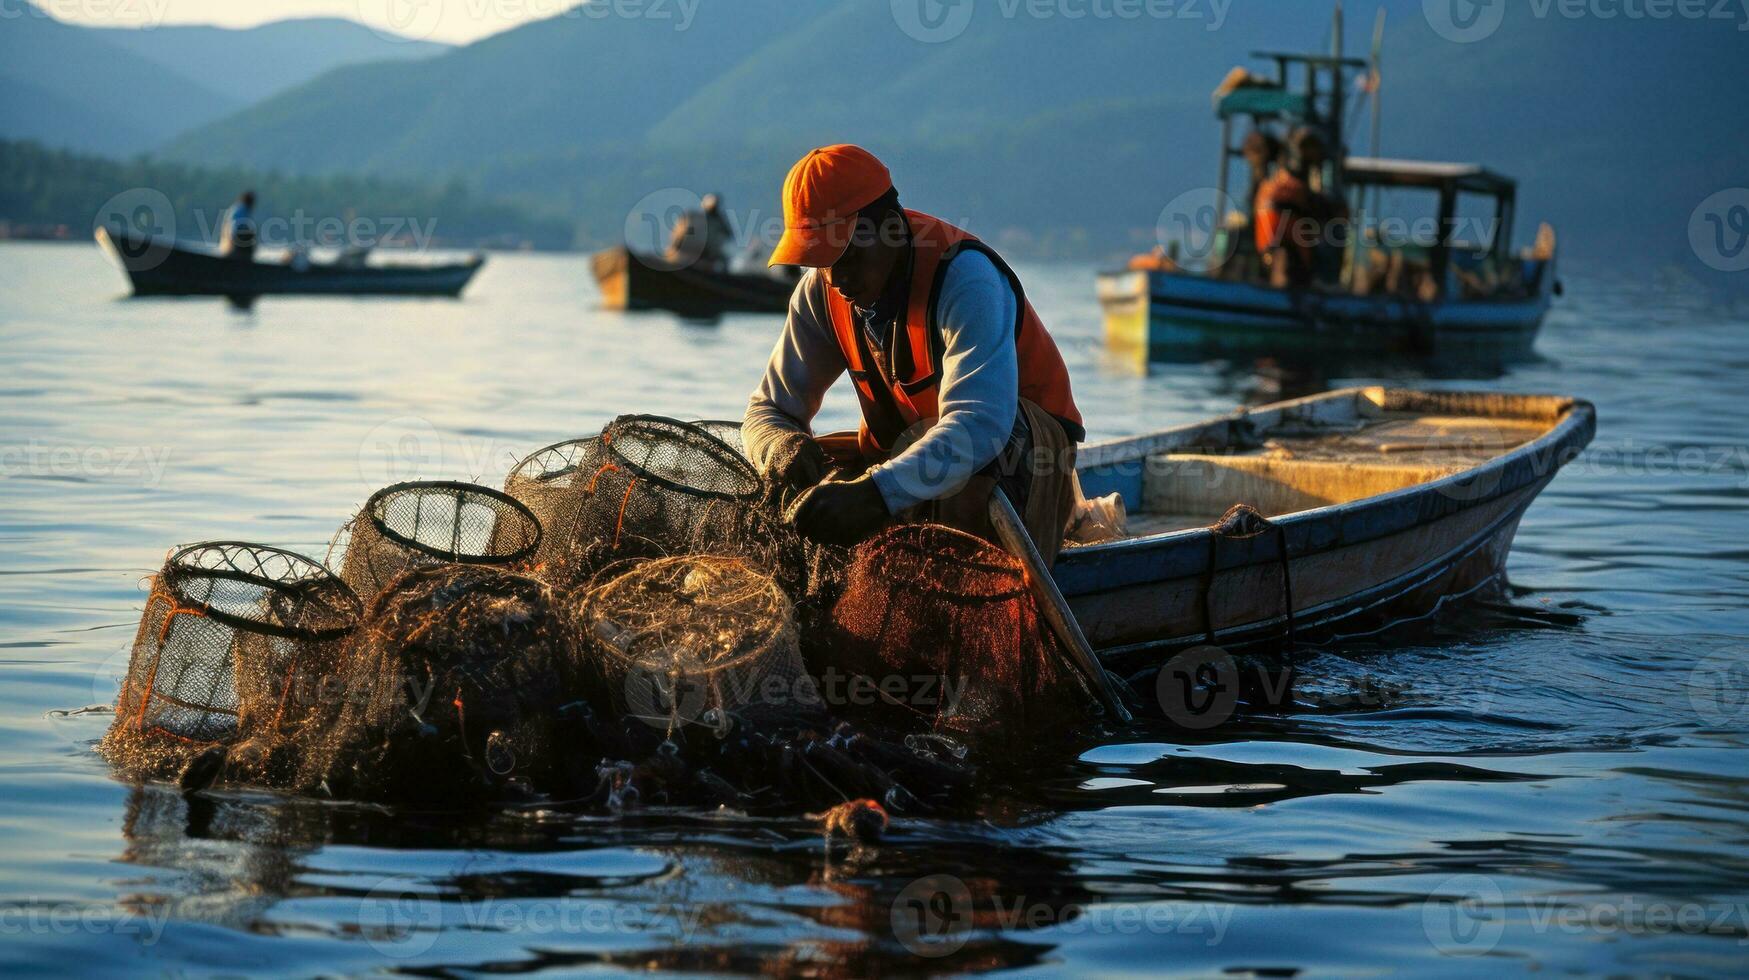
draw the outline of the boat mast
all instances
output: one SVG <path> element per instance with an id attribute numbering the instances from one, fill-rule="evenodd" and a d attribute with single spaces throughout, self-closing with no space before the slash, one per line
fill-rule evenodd
<path id="1" fill-rule="evenodd" d="M 1343 41 L 1344 19 L 1341 0 L 1337 0 L 1334 11 L 1332 50 L 1333 63 L 1332 70 L 1331 110 L 1328 123 L 1330 129 L 1331 149 L 1330 157 L 1331 180 L 1329 185 L 1322 190 L 1332 197 L 1339 198 L 1343 195 L 1342 176 L 1347 156 L 1347 150 L 1344 135 L 1344 110 L 1345 104 L 1343 54 Z"/>

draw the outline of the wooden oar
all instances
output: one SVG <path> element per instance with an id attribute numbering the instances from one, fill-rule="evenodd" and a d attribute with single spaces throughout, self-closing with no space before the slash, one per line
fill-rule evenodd
<path id="1" fill-rule="evenodd" d="M 1086 677 L 1093 691 L 1108 710 L 1122 722 L 1129 723 L 1132 718 L 1096 657 L 1012 503 L 998 485 L 992 492 L 989 508 L 991 522 L 1006 548 L 1022 562 L 1041 611 L 1061 642 L 1071 665 Z"/>

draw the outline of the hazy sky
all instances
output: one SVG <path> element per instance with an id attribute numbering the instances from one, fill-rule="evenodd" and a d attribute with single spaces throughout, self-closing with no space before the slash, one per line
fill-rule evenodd
<path id="1" fill-rule="evenodd" d="M 554 16 L 577 4 L 580 0 L 30 0 L 59 20 L 101 26 L 144 26 L 197 23 L 242 28 L 289 17 L 338 16 L 410 36 L 463 44 L 531 20 Z M 0 8 L 16 9 L 23 0 L 0 0 Z"/>

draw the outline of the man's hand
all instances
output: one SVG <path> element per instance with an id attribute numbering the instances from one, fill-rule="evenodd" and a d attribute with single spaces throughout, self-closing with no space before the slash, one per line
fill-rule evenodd
<path id="1" fill-rule="evenodd" d="M 788 512 L 788 519 L 804 536 L 821 543 L 848 546 L 857 543 L 876 530 L 890 518 L 884 498 L 871 478 L 865 476 L 849 481 L 830 481 L 819 484 L 801 496 Z"/>
<path id="2" fill-rule="evenodd" d="M 797 432 L 786 435 L 770 454 L 770 465 L 765 475 L 782 490 L 797 492 L 808 490 L 821 482 L 830 467 L 830 461 L 817 442 L 806 434 Z"/>

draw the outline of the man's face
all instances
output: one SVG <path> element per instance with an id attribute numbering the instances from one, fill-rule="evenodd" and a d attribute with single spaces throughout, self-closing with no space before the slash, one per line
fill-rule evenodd
<path id="1" fill-rule="evenodd" d="M 848 247 L 838 261 L 822 271 L 827 284 L 853 305 L 865 309 L 871 308 L 880 297 L 888 281 L 903 245 L 903 222 L 898 214 L 890 214 L 879 228 L 870 216 L 859 216 Z"/>

